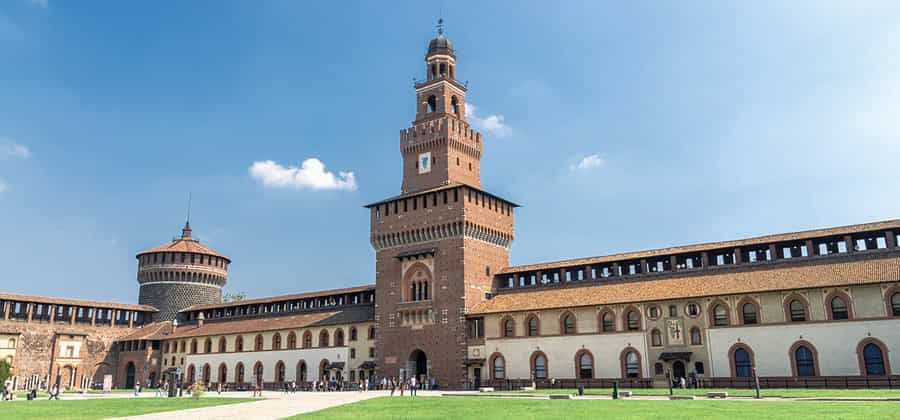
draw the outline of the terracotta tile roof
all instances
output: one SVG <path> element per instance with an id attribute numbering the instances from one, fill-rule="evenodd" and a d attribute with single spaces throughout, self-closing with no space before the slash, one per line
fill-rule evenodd
<path id="1" fill-rule="evenodd" d="M 144 326 L 135 328 L 131 334 L 118 339 L 119 341 L 142 340 L 157 340 L 162 339 L 171 334 L 172 323 L 169 321 L 158 322 L 144 325 Z"/>
<path id="2" fill-rule="evenodd" d="M 231 262 L 229 258 L 214 251 L 207 247 L 200 244 L 197 240 L 190 238 L 179 238 L 169 243 L 146 250 L 137 254 L 137 256 L 150 253 L 168 252 L 173 253 L 193 253 L 217 256 L 225 259 Z"/>
<path id="3" fill-rule="evenodd" d="M 497 274 L 537 270 L 542 270 L 592 264 L 600 264 L 610 262 L 644 258 L 692 252 L 697 252 L 744 246 L 768 244 L 768 243 L 809 239 L 829 236 L 850 234 L 862 232 L 894 228 L 900 230 L 900 219 L 885 221 L 787 233 L 769 235 L 745 239 L 680 246 L 659 249 L 622 253 L 604 256 L 590 257 L 507 267 L 500 270 Z"/>
<path id="4" fill-rule="evenodd" d="M 663 300 L 799 289 L 900 281 L 900 257 L 892 256 L 864 260 L 796 265 L 758 269 L 715 273 L 662 278 L 653 280 L 615 282 L 563 287 L 539 287 L 530 291 L 504 292 L 474 306 L 470 314 L 483 314 L 503 312 L 643 302 Z"/>
<path id="5" fill-rule="evenodd" d="M 203 304 L 191 306 L 180 311 L 181 312 L 187 312 L 211 309 L 215 309 L 256 304 L 271 303 L 295 300 L 306 298 L 336 295 L 366 291 L 374 291 L 376 285 L 363 285 L 353 287 L 301 293 L 260 298 L 213 304 Z"/>
<path id="6" fill-rule="evenodd" d="M 119 309 L 149 312 L 159 312 L 156 308 L 146 305 L 122 303 L 98 301 L 84 300 L 63 298 L 5 293 L 0 292 L 0 299 L 5 300 L 12 300 L 24 302 L 29 302 L 77 306 L 101 308 Z"/>
<path id="7" fill-rule="evenodd" d="M 341 310 L 291 315 L 282 315 L 249 319 L 227 320 L 208 320 L 201 326 L 194 324 L 179 326 L 174 333 L 170 334 L 165 338 L 179 338 L 268 331 L 308 327 L 366 322 L 374 320 L 374 309 L 371 305 L 349 306 Z"/>
<path id="8" fill-rule="evenodd" d="M 405 193 L 365 205 L 364 207 L 369 208 L 373 207 L 377 205 L 386 203 L 401 199 L 408 198 L 439 191 L 447 190 L 459 187 L 465 187 L 484 194 L 506 203 L 514 207 L 519 207 L 521 206 L 508 200 L 491 193 L 470 185 L 461 183 L 453 183 L 424 190 Z"/>

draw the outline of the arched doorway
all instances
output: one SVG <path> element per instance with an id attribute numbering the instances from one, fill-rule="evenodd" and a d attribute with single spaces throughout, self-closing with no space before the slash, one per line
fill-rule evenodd
<path id="1" fill-rule="evenodd" d="M 130 389 L 134 387 L 135 383 L 135 366 L 133 362 L 129 362 L 126 366 L 125 379 L 125 388 Z"/>
<path id="2" fill-rule="evenodd" d="M 411 353 L 409 361 L 410 376 L 414 375 L 418 381 L 423 381 L 428 379 L 428 362 L 427 355 L 421 350 L 417 349 Z"/>
<path id="3" fill-rule="evenodd" d="M 221 363 L 219 367 L 218 378 L 217 376 L 218 381 L 216 381 L 220 384 L 225 384 L 228 382 L 227 379 L 227 366 L 225 363 Z"/>
<path id="4" fill-rule="evenodd" d="M 69 388 L 74 387 L 74 369 L 71 365 L 67 365 L 59 370 L 60 378 L 60 385 L 65 389 Z"/>
<path id="5" fill-rule="evenodd" d="M 296 375 L 297 381 L 302 383 L 307 381 L 307 366 L 304 360 L 300 360 L 298 363 L 297 369 L 297 373 Z"/>
<path id="6" fill-rule="evenodd" d="M 210 369 L 210 365 L 208 364 L 204 364 L 202 374 L 202 381 L 204 385 L 208 386 L 210 382 L 210 378 L 211 374 Z"/>
<path id="7" fill-rule="evenodd" d="M 683 362 L 681 361 L 675 361 L 673 364 L 673 379 L 684 378 L 686 378 L 685 370 L 685 366 Z"/>
<path id="8" fill-rule="evenodd" d="M 323 380 L 327 381 L 330 379 L 328 370 L 327 369 L 330 363 L 327 359 L 323 359 L 320 363 L 319 368 L 319 379 L 323 379 Z"/>

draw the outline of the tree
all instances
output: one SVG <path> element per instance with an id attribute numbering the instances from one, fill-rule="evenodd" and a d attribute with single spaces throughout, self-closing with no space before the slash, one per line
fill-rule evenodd
<path id="1" fill-rule="evenodd" d="M 226 293 L 223 297 L 223 302 L 237 302 L 242 301 L 246 299 L 246 292 L 238 292 L 234 293 Z"/>
<path id="2" fill-rule="evenodd" d="M 0 360 L 0 385 L 1 387 L 10 376 L 11 368 L 7 360 Z"/>

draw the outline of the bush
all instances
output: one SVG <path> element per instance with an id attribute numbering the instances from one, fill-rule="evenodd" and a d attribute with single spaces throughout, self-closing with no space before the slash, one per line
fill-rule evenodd
<path id="1" fill-rule="evenodd" d="M 6 380 L 10 377 L 11 369 L 9 363 L 5 360 L 0 360 L 0 386 L 3 386 Z"/>
<path id="2" fill-rule="evenodd" d="M 202 383 L 198 382 L 191 386 L 191 395 L 193 399 L 198 399 L 202 397 L 206 390 L 204 385 Z"/>

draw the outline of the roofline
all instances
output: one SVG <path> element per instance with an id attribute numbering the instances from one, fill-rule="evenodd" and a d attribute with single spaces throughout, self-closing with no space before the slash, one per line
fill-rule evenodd
<path id="1" fill-rule="evenodd" d="M 371 290 L 375 290 L 375 284 L 363 285 L 335 289 L 274 296 L 213 304 L 202 304 L 190 306 L 179 311 L 180 313 L 238 306 L 266 303 L 271 303 L 296 299 L 315 297 L 327 296 L 344 293 L 350 293 Z"/>
<path id="2" fill-rule="evenodd" d="M 365 205 L 363 207 L 368 208 L 402 199 L 414 197 L 434 192 L 461 187 L 465 187 L 477 191 L 504 202 L 515 208 L 522 207 L 522 206 L 506 199 L 477 187 L 463 183 L 454 183 L 420 191 L 402 194 Z"/>
<path id="3" fill-rule="evenodd" d="M 58 304 L 76 306 L 118 309 L 123 309 L 148 312 L 159 312 L 157 308 L 148 305 L 102 301 L 95 301 L 35 295 L 28 295 L 0 292 L 0 299 L 27 302 Z"/>
<path id="4" fill-rule="evenodd" d="M 759 245 L 771 242 L 789 241 L 841 234 L 849 234 L 877 229 L 876 225 L 886 225 L 881 228 L 894 227 L 900 228 L 900 219 L 889 219 L 887 220 L 864 223 L 789 232 L 722 241 L 683 245 L 605 255 L 551 261 L 506 267 L 498 271 L 497 275 L 528 271 L 539 270 L 626 260 L 634 258 L 645 258 L 690 252 L 700 252 L 732 246 L 741 246 Z M 798 238 L 783 238 L 790 235 L 798 235 Z"/>

